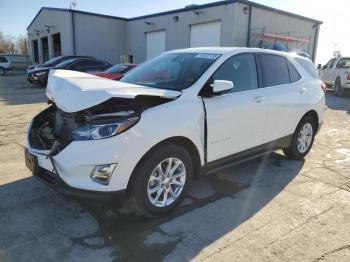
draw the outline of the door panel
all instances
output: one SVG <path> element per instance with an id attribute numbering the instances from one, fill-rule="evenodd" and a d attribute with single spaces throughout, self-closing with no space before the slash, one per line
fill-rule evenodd
<path id="1" fill-rule="evenodd" d="M 305 87 L 300 84 L 293 83 L 291 84 L 283 85 L 265 88 L 266 104 L 266 126 L 264 134 L 264 143 L 270 142 L 283 137 L 289 135 L 293 134 L 295 129 L 303 114 L 305 109 L 305 106 L 308 102 L 306 98 L 306 92 Z"/>
<path id="2" fill-rule="evenodd" d="M 234 56 L 225 61 L 221 67 L 215 72 L 210 81 L 213 83 L 216 80 L 223 80 L 232 82 L 234 87 L 223 94 L 219 93 L 209 98 L 204 98 L 207 116 L 207 152 L 208 162 L 231 155 L 262 144 L 266 113 L 266 97 L 263 90 L 258 88 L 258 77 L 256 64 L 254 54 L 246 53 L 242 53 Z"/>
<path id="3" fill-rule="evenodd" d="M 264 92 L 260 89 L 249 91 L 229 94 L 221 96 L 204 99 L 207 113 L 207 152 L 208 162 L 222 158 L 262 144 L 266 117 L 265 98 Z"/>
<path id="4" fill-rule="evenodd" d="M 300 75 L 292 64 L 284 57 L 273 54 L 259 54 L 262 70 L 263 86 L 264 94 L 266 97 L 266 126 L 263 141 L 265 143 L 271 142 L 278 139 L 294 133 L 296 127 L 301 118 L 301 114 L 308 102 L 305 95 L 306 91 L 305 82 L 299 83 Z"/>

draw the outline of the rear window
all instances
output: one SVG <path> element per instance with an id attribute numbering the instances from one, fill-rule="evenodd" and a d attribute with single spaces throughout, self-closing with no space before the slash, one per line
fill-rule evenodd
<path id="1" fill-rule="evenodd" d="M 289 71 L 286 59 L 283 57 L 278 55 L 262 54 L 261 55 L 261 61 L 263 69 L 263 83 L 265 87 L 287 84 L 291 83 L 290 82 L 290 80 Z"/>
<path id="2" fill-rule="evenodd" d="M 314 65 L 311 61 L 311 60 L 306 59 L 297 57 L 294 57 L 295 61 L 297 61 L 310 76 L 316 79 L 319 79 L 319 76 L 316 70 Z"/>

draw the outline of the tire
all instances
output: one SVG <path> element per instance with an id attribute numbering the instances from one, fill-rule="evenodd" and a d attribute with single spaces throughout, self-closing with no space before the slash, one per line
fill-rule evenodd
<path id="1" fill-rule="evenodd" d="M 132 209 L 138 214 L 150 217 L 161 216 L 175 209 L 182 201 L 189 185 L 194 172 L 192 160 L 190 155 L 183 147 L 167 142 L 145 156 L 137 166 L 133 173 L 130 187 L 130 191 L 128 188 L 128 194 Z M 169 159 L 172 159 L 171 167 L 175 169 L 175 165 L 180 165 L 173 171 L 173 176 L 179 176 L 175 179 L 177 183 L 175 185 L 175 181 L 170 179 L 172 177 L 161 176 L 159 169 L 160 166 L 164 174 L 167 173 L 167 168 Z M 178 185 L 179 184 L 183 184 L 182 188 Z M 184 172 L 185 175 L 180 176 Z"/>
<path id="2" fill-rule="evenodd" d="M 339 79 L 337 79 L 335 83 L 334 90 L 334 94 L 336 97 L 340 97 L 343 96 L 344 92 L 344 88 L 341 85 L 341 83 Z"/>
<path id="3" fill-rule="evenodd" d="M 0 68 L 0 76 L 2 76 L 6 74 L 6 72 L 5 68 L 1 67 Z"/>
<path id="4" fill-rule="evenodd" d="M 291 144 L 288 148 L 284 149 L 283 150 L 284 154 L 290 159 L 299 160 L 303 159 L 309 152 L 311 150 L 316 132 L 316 123 L 315 119 L 310 116 L 307 115 L 300 121 L 295 131 Z M 310 127 L 311 129 L 311 134 L 310 131 Z"/>

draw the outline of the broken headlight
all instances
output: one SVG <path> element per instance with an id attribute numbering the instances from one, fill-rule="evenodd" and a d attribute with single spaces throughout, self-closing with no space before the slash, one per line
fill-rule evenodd
<path id="1" fill-rule="evenodd" d="M 72 132 L 73 138 L 73 140 L 93 140 L 102 139 L 114 136 L 121 133 L 125 131 L 137 123 L 139 119 L 138 117 L 134 117 L 123 121 L 111 123 L 103 124 L 88 124 L 81 127 L 77 129 Z"/>

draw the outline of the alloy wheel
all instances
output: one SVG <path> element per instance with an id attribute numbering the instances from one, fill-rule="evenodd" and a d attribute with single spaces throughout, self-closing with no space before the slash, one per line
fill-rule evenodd
<path id="1" fill-rule="evenodd" d="M 170 205 L 176 201 L 179 197 L 184 188 L 186 180 L 186 169 L 184 163 L 180 159 L 176 158 L 167 158 L 158 164 L 154 170 L 151 175 L 148 182 L 147 189 L 148 198 L 151 204 L 157 207 L 166 207 Z"/>
<path id="2" fill-rule="evenodd" d="M 310 123 L 306 123 L 301 129 L 298 136 L 297 146 L 300 153 L 305 153 L 309 148 L 311 144 L 313 135 L 313 127 Z"/>

